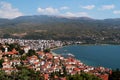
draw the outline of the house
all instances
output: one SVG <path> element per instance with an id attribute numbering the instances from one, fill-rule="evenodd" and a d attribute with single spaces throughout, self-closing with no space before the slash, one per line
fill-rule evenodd
<path id="1" fill-rule="evenodd" d="M 49 80 L 49 74 L 44 74 L 44 80 Z"/>
<path id="2" fill-rule="evenodd" d="M 34 56 L 28 57 L 28 61 L 31 65 L 32 64 L 39 62 L 39 60 L 37 56 L 33 55 Z"/>
<path id="3" fill-rule="evenodd" d="M 53 59 L 53 55 L 50 53 L 46 53 L 45 55 L 48 60 L 51 59 Z"/>
<path id="4" fill-rule="evenodd" d="M 4 61 L 6 62 L 2 63 L 3 67 L 2 70 L 3 70 L 8 74 L 9 74 L 13 71 L 15 70 L 13 69 L 17 70 L 16 69 L 12 67 L 12 62 L 8 61 Z"/>
<path id="5" fill-rule="evenodd" d="M 37 52 L 39 56 L 39 58 L 44 59 L 45 54 L 43 53 L 45 52 L 39 51 L 41 52 Z"/>
<path id="6" fill-rule="evenodd" d="M 24 46 L 23 48 L 26 54 L 27 52 L 28 54 L 29 49 L 30 51 L 30 46 Z"/>
<path id="7" fill-rule="evenodd" d="M 98 76 L 103 80 L 108 80 L 109 76 L 108 74 L 103 74 Z"/>
<path id="8" fill-rule="evenodd" d="M 0 59 L 2 59 L 2 54 L 3 56 L 2 50 L 0 50 Z"/>
<path id="9" fill-rule="evenodd" d="M 9 62 L 6 62 L 2 63 L 4 69 L 5 68 L 12 68 L 12 63 L 8 61 Z"/>
<path id="10" fill-rule="evenodd" d="M 11 63 L 12 61 L 12 66 L 21 65 L 20 60 L 12 60 Z"/>

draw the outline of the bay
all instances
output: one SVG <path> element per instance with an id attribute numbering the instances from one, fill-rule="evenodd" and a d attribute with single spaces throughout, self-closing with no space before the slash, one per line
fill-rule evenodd
<path id="1" fill-rule="evenodd" d="M 53 52 L 56 52 L 54 53 L 65 55 L 70 53 L 74 55 L 76 59 L 80 60 L 81 61 L 87 65 L 92 66 L 99 67 L 97 66 L 102 66 L 108 68 L 117 69 L 115 68 L 120 68 L 120 45 L 74 45 L 70 46 L 67 46 L 53 50 Z"/>

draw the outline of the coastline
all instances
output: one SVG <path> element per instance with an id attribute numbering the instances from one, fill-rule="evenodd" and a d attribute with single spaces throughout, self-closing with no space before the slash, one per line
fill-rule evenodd
<path id="1" fill-rule="evenodd" d="M 52 51 L 49 52 L 52 53 L 54 55 L 58 55 L 58 54 Z"/>
<path id="2" fill-rule="evenodd" d="M 83 71 L 86 72 L 88 71 L 89 72 L 89 71 L 98 71 L 98 72 L 102 71 L 102 73 L 103 73 L 103 71 L 109 71 L 109 72 L 113 70 L 111 68 L 108 68 L 103 66 L 92 66 L 92 65 L 89 65 L 80 59 L 77 59 L 76 56 L 73 53 L 74 57 L 68 58 L 68 59 L 72 59 L 74 61 L 74 60 L 80 63 L 80 64 L 83 67 Z M 60 48 L 69 47 L 69 46 L 75 46 L 75 45 L 67 45 L 67 46 L 57 47 L 57 48 L 53 48 L 53 49 L 51 49 L 51 52 L 53 55 L 62 55 L 62 54 L 57 54 L 57 52 L 53 52 L 53 50 L 60 49 Z M 108 75 L 105 74 L 105 76 L 109 76 L 109 73 L 108 73 Z M 79 69 L 79 68 L 76 68 L 76 69 Z M 80 45 L 78 45 L 79 47 Z M 67 50 L 66 48 L 65 50 Z M 63 57 L 65 58 L 64 56 Z M 77 66 L 78 66 L 78 63 Z M 102 75 L 103 76 L 103 74 Z M 82 45 L 83 46 L 83 45 Z M 68 55 L 68 54 L 67 54 Z M 66 58 L 67 59 L 67 58 Z M 67 67 L 67 66 L 66 66 Z M 98 76 L 98 75 L 97 75 Z M 102 79 L 102 78 L 101 78 Z"/>
<path id="3" fill-rule="evenodd" d="M 102 67 L 106 68 L 108 67 L 101 66 L 97 66 L 93 65 L 95 66 L 87 64 L 85 61 L 78 59 L 75 57 L 74 58 L 75 60 L 80 61 L 83 65 L 91 67 Z M 61 55 L 63 54 L 58 54 L 52 51 L 53 50 L 61 48 L 64 48 L 62 47 L 58 47 L 60 48 L 55 48 L 51 50 L 51 53 L 56 56 L 57 55 Z M 73 54 L 72 54 L 72 55 L 76 56 Z M 71 46 L 73 46 L 72 44 Z M 65 45 L 64 47 L 66 47 Z M 110 67 L 109 69 L 111 69 Z M 67 55 L 68 55 L 68 54 L 67 53 Z"/>
<path id="4" fill-rule="evenodd" d="M 82 62 L 84 64 L 89 66 L 99 67 L 99 66 L 102 66 L 106 68 L 109 68 L 109 69 L 116 69 L 117 68 L 117 66 L 119 66 L 119 64 L 117 66 L 113 66 L 114 65 L 108 64 L 108 65 L 105 64 L 105 65 L 103 63 L 100 63 L 98 62 L 99 64 L 96 64 L 96 61 L 95 61 L 95 64 L 92 63 L 92 62 L 89 63 L 89 61 L 87 59 L 84 61 L 84 58 L 81 59 L 81 57 L 80 58 L 78 58 L 79 55 L 77 55 L 71 52 L 67 52 L 73 54 L 75 57 L 74 58 Z M 74 47 L 74 46 L 89 46 L 92 47 L 92 46 L 101 46 L 102 47 L 102 46 L 106 46 L 107 47 L 107 46 L 111 46 L 111 47 L 117 46 L 118 49 L 120 47 L 120 45 L 102 44 L 101 45 L 98 44 L 97 45 L 92 45 L 92 46 L 91 45 L 67 45 L 68 46 L 58 47 L 58 48 L 53 48 L 53 49 L 51 49 L 51 53 L 53 53 L 54 55 L 62 55 L 62 53 L 61 54 L 59 52 L 57 53 L 57 52 L 55 52 L 53 50 L 60 49 L 61 48 L 72 46 Z M 116 47 L 115 47 L 115 50 L 116 50 Z M 107 48 L 108 49 L 109 47 Z M 76 53 L 79 54 L 79 53 Z M 73 51 L 73 52 L 75 52 Z M 64 54 L 63 55 L 64 56 Z M 78 56 L 76 57 L 76 56 Z M 86 62 L 88 62 L 86 63 Z M 92 64 L 94 64 L 92 65 Z M 102 48 L 103 49 L 103 48 Z M 104 55 L 104 54 L 103 54 Z M 114 57 L 114 56 L 113 56 Z M 114 59 L 115 60 L 115 59 Z M 103 61 L 103 60 L 102 60 Z M 114 62 L 114 61 L 113 61 Z M 88 64 L 87 64 L 88 63 Z"/>
<path id="5" fill-rule="evenodd" d="M 66 46 L 57 47 L 50 49 L 51 51 L 50 52 L 55 55 L 61 55 L 59 54 L 58 54 L 52 51 L 54 50 L 62 48 L 63 48 L 71 45 L 64 45 Z"/>

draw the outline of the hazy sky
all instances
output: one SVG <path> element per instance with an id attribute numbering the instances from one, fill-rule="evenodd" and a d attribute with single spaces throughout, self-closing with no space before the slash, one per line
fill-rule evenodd
<path id="1" fill-rule="evenodd" d="M 120 18 L 120 0 L 0 0 L 0 18 L 14 18 L 19 16 L 32 15 L 56 15 L 68 17 L 89 17 L 97 19 L 114 18 Z"/>

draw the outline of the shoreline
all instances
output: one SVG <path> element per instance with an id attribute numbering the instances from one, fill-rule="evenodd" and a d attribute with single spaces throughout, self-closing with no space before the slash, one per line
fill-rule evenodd
<path id="1" fill-rule="evenodd" d="M 85 66 L 96 67 L 97 68 L 97 67 L 104 67 L 104 68 L 112 69 L 112 68 L 105 67 L 101 65 L 101 66 L 90 65 L 88 64 L 85 61 L 78 59 L 76 57 L 74 57 L 74 59 L 80 61 L 83 65 L 85 65 Z M 58 54 L 54 52 L 52 50 L 51 53 L 56 56 L 56 55 L 62 55 L 62 54 Z M 59 48 L 58 48 L 59 49 Z M 68 55 L 68 54 L 67 54 Z M 72 54 L 73 55 L 73 54 Z M 75 55 L 74 55 L 75 56 Z"/>
<path id="2" fill-rule="evenodd" d="M 77 56 L 72 53 L 71 54 L 75 56 L 74 58 L 77 60 L 81 61 L 83 64 L 90 66 L 97 67 L 101 67 L 101 66 L 105 68 L 108 68 L 114 70 L 112 69 L 117 69 L 113 67 L 108 67 L 100 65 L 92 65 L 85 63 L 87 62 L 80 59 L 78 59 L 75 57 Z M 56 48 L 51 49 L 51 53 L 55 55 L 62 55 L 62 53 L 59 54 L 59 53 L 52 51 L 54 50 L 66 47 L 73 46 L 92 46 L 90 45 L 83 45 L 79 44 L 81 45 L 68 45 Z M 101 44 L 103 45 L 96 44 L 99 46 L 104 46 L 108 45 L 108 46 L 111 44 Z M 112 46 L 120 46 L 120 45 L 111 45 Z M 91 44 L 94 46 L 97 46 L 95 45 Z M 70 53 L 68 52 L 69 53 L 65 55 L 67 55 Z M 63 54 L 63 56 L 64 56 L 64 55 Z"/>

